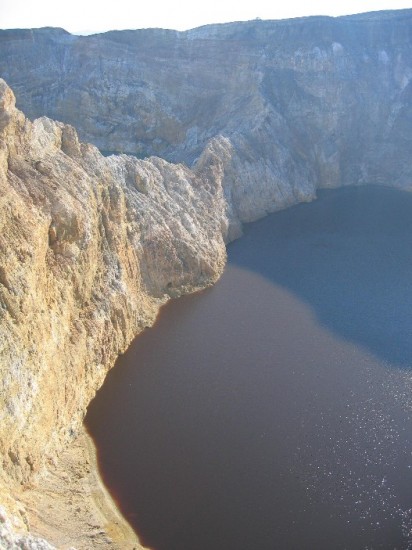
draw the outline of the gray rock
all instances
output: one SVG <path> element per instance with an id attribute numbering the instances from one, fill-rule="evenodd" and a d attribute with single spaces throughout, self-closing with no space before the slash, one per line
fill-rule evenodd
<path id="1" fill-rule="evenodd" d="M 231 218 L 231 234 L 237 234 L 239 221 L 249 221 L 290 204 L 313 198 L 316 188 L 365 183 L 391 184 L 403 188 L 411 184 L 412 60 L 411 34 L 412 9 L 336 18 L 314 17 L 280 21 L 256 21 L 207 26 L 185 32 L 160 30 L 114 31 L 86 37 L 73 36 L 60 29 L 0 31 L 0 73 L 15 90 L 19 107 L 32 117 L 45 115 L 75 125 L 82 140 L 90 141 L 104 151 L 126 152 L 141 156 L 157 155 L 171 161 L 194 166 L 212 138 L 223 136 L 225 145 L 224 185 Z"/>
<path id="2" fill-rule="evenodd" d="M 0 505 L 0 548 L 4 550 L 54 550 L 56 548 L 43 539 L 27 534 L 21 534 L 17 532 L 13 525 L 12 520 L 13 518 L 8 517 L 4 508 Z"/>

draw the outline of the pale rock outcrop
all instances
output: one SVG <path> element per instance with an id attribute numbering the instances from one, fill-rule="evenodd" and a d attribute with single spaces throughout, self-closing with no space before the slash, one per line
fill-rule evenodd
<path id="1" fill-rule="evenodd" d="M 13 524 L 13 518 L 9 518 L 6 513 L 4 507 L 0 506 L 0 548 L 11 550 L 55 550 L 55 547 L 51 545 L 46 541 L 40 538 L 29 535 L 24 535 L 17 533 Z"/>

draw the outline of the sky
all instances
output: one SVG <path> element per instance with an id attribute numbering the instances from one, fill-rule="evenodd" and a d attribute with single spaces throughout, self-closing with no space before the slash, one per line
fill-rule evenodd
<path id="1" fill-rule="evenodd" d="M 279 19 L 311 15 L 340 15 L 382 10 L 412 8 L 412 0 L 342 0 L 335 2 L 328 0 L 247 0 L 205 0 L 201 2 L 190 0 L 147 0 L 143 1 L 121 0 L 104 1 L 100 0 L 73 0 L 62 2 L 55 0 L 0 0 L 0 28 L 32 28 L 46 26 L 62 27 L 72 33 L 99 32 L 114 29 L 131 29 L 155 27 L 184 30 L 206 24 L 248 20 L 257 18 L 266 19 Z"/>

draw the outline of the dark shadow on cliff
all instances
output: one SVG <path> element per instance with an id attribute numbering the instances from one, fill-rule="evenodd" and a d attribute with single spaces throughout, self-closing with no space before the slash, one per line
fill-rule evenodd
<path id="1" fill-rule="evenodd" d="M 231 263 L 256 272 L 275 283 L 283 286 L 310 305 L 322 325 L 346 340 L 359 344 L 392 364 L 407 368 L 412 367 L 412 193 L 387 188 L 367 186 L 363 187 L 319 191 L 319 200 L 309 204 L 301 204 L 244 227 L 244 240 L 253 239 L 258 245 L 253 248 L 235 241 L 229 245 L 229 258 Z"/>

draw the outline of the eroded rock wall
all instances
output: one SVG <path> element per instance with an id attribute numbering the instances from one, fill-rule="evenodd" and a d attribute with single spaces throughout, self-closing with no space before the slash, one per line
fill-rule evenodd
<path id="1" fill-rule="evenodd" d="M 46 115 L 75 125 L 83 139 L 93 143 L 103 150 L 132 153 L 142 156 L 155 154 L 174 162 L 195 163 L 211 139 L 222 136 L 227 140 L 223 147 L 232 152 L 226 163 L 224 183 L 234 234 L 237 220 L 251 221 L 267 213 L 303 200 L 311 200 L 317 186 L 333 187 L 361 183 L 380 183 L 405 187 L 411 182 L 412 62 L 412 9 L 336 18 L 314 17 L 280 21 L 254 21 L 207 26 L 185 32 L 151 29 L 132 31 L 114 31 L 86 37 L 73 36 L 61 29 L 43 29 L 0 32 L 0 73 L 16 90 L 19 105 L 31 117 Z"/>
<path id="2" fill-rule="evenodd" d="M 118 354 L 123 352 L 136 334 L 152 323 L 159 308 L 168 298 L 213 284 L 222 272 L 225 261 L 224 239 L 227 229 L 220 170 L 213 168 L 213 159 L 204 178 L 181 165 L 174 165 L 157 158 L 142 160 L 124 156 L 104 158 L 94 146 L 80 143 L 72 127 L 43 118 L 30 122 L 15 108 L 13 92 L 0 81 L 0 377 L 0 454 L 2 458 L 2 476 L 23 483 L 77 434 L 87 406 Z"/>
<path id="3" fill-rule="evenodd" d="M 124 351 L 134 336 L 152 323 L 160 306 L 170 297 L 202 288 L 217 280 L 225 264 L 225 243 L 240 235 L 242 223 L 315 196 L 316 188 L 368 183 L 412 188 L 412 81 L 411 10 L 343 18 L 313 18 L 276 22 L 259 21 L 210 26 L 182 33 L 157 30 L 113 32 L 89 37 L 77 37 L 58 29 L 0 31 L 0 73 L 16 90 L 19 105 L 35 120 L 31 121 L 15 108 L 15 97 L 4 81 L 0 83 L 0 453 L 3 460 L 0 481 L 5 490 L 24 484 L 76 436 L 87 406 L 118 354 Z M 159 154 L 143 160 L 124 155 L 103 157 L 95 146 L 82 143 L 70 123 L 78 128 L 81 139 L 90 141 L 105 151 L 127 152 L 142 156 Z M 45 115 L 65 121 L 56 123 Z"/>

